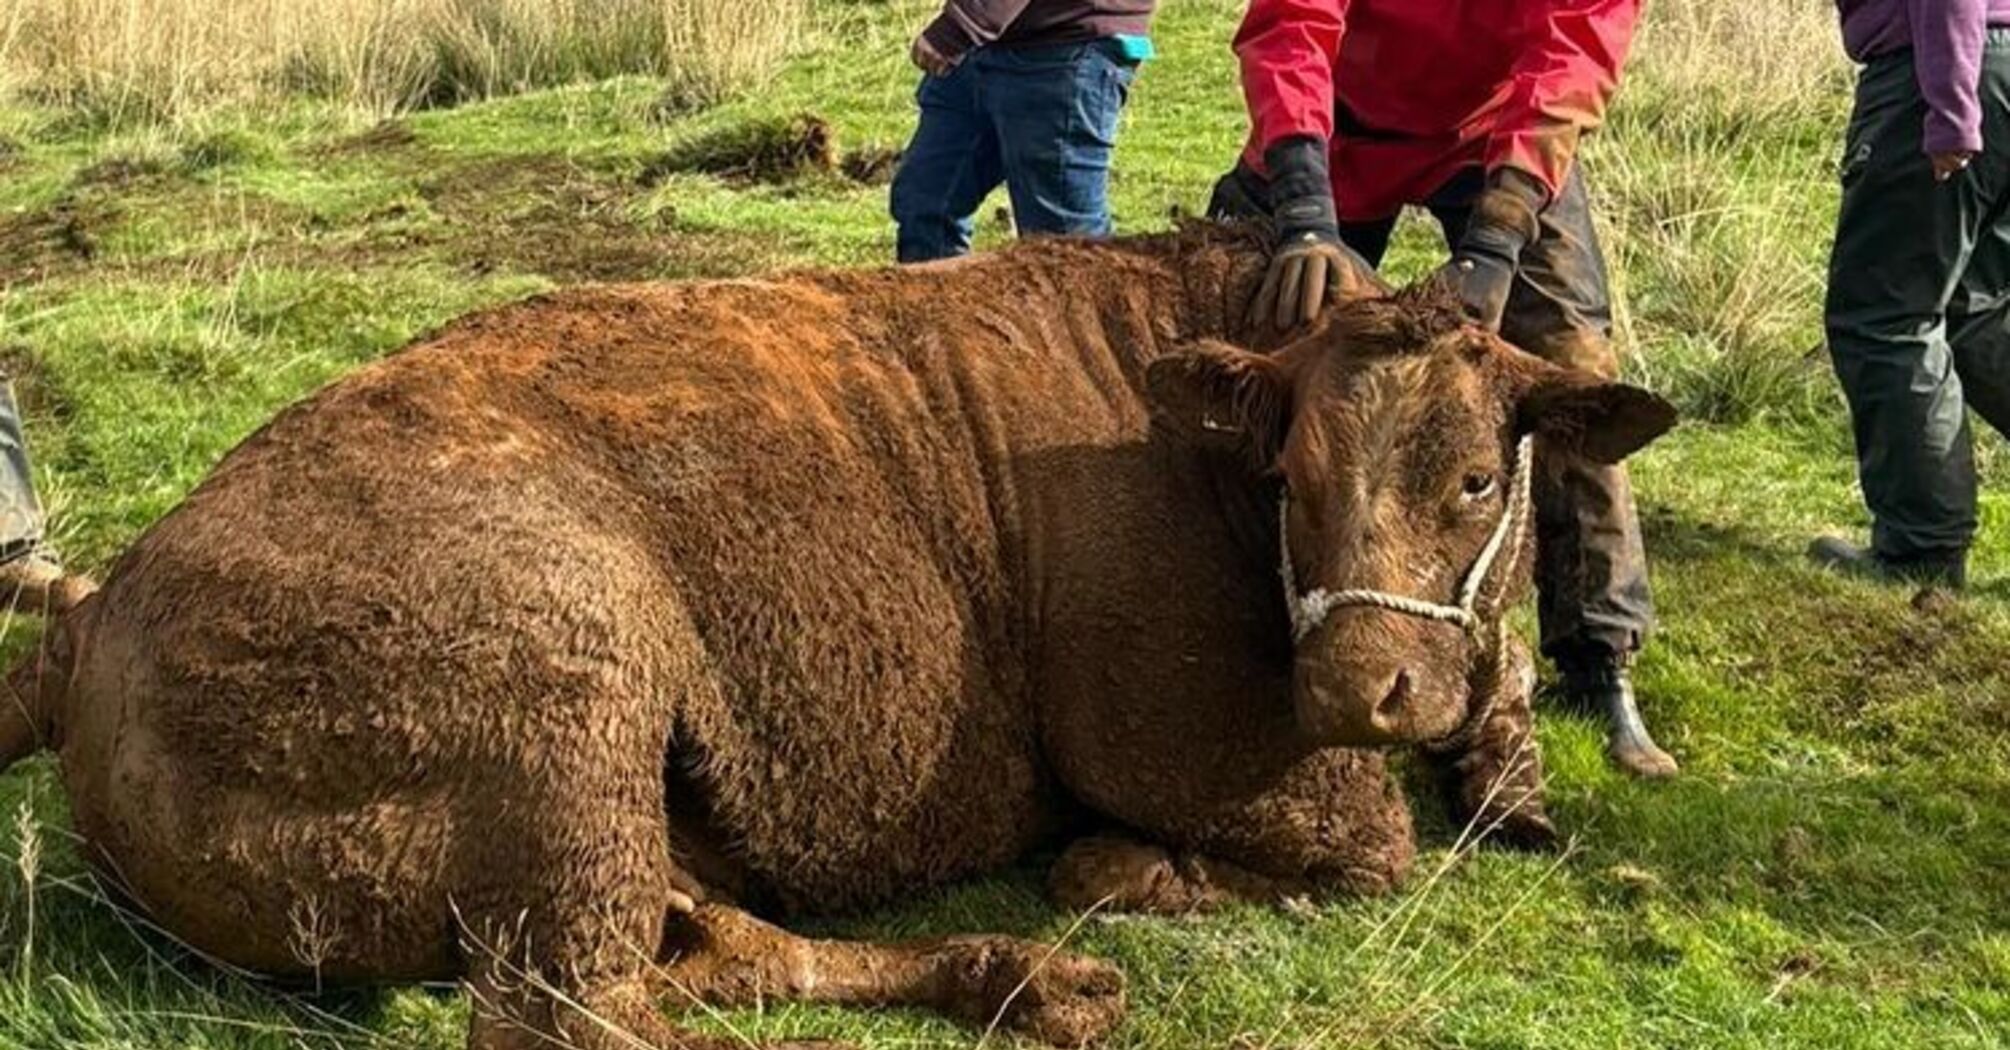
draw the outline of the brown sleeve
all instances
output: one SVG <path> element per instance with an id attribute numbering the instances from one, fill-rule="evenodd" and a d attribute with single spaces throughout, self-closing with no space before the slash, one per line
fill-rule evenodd
<path id="1" fill-rule="evenodd" d="M 941 13 L 922 33 L 938 52 L 951 59 L 959 58 L 971 49 L 996 41 L 1023 12 L 1032 0 L 947 0 Z"/>

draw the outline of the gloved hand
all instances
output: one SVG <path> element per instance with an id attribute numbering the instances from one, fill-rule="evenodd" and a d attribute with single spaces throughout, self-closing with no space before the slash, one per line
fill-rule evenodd
<path id="1" fill-rule="evenodd" d="M 1437 277 L 1456 295 L 1472 319 L 1492 331 L 1499 330 L 1523 250 L 1536 240 L 1539 232 L 1538 213 L 1545 204 L 1546 193 L 1538 182 L 1518 170 L 1502 168 L 1493 173 L 1475 205 L 1461 241 Z"/>
<path id="2" fill-rule="evenodd" d="M 1314 320 L 1329 298 L 1336 301 L 1388 290 L 1369 264 L 1341 241 L 1327 166 L 1325 144 L 1314 138 L 1299 137 L 1281 141 L 1266 151 L 1265 162 L 1269 172 L 1269 202 L 1277 244 L 1266 276 L 1249 309 L 1248 322 L 1253 328 L 1269 323 L 1286 330 Z"/>
<path id="3" fill-rule="evenodd" d="M 1242 221 L 1271 218 L 1268 182 L 1240 158 L 1234 168 L 1220 177 L 1215 184 L 1205 214 L 1207 219 L 1218 222 Z"/>

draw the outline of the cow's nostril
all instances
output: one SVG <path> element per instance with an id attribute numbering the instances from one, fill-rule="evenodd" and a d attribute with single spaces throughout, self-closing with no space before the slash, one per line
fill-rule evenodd
<path id="1" fill-rule="evenodd" d="M 1412 687 L 1411 678 L 1406 670 L 1399 670 L 1395 676 L 1387 695 L 1376 705 L 1374 721 L 1379 725 L 1385 727 L 1392 725 L 1400 720 L 1408 704 Z"/>

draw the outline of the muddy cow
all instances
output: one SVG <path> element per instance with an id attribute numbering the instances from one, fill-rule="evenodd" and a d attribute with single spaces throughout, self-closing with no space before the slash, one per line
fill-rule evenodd
<path id="1" fill-rule="evenodd" d="M 357 981 L 464 980 L 474 1002 L 470 1047 L 713 1045 L 667 1021 L 661 1005 L 777 998 L 923 1006 L 1064 1045 L 1094 1040 L 1122 1015 L 1123 978 L 1111 965 L 1001 936 L 876 945 L 798 938 L 772 919 L 849 909 L 1005 864 L 1067 829 L 1094 828 L 1061 854 L 1051 884 L 1064 906 L 1179 911 L 1236 899 L 1386 891 L 1413 855 L 1410 817 L 1380 749 L 1414 743 L 1438 755 L 1462 813 L 1533 841 L 1548 835 L 1529 743 L 1528 656 L 1499 623 L 1526 578 L 1528 450 L 1616 461 L 1670 426 L 1672 411 L 1649 393 L 1547 366 L 1470 327 L 1424 294 L 1354 303 L 1301 340 L 1255 353 L 1235 319 L 1262 260 L 1240 233 L 1201 229 L 1108 244 L 1043 241 L 972 261 L 903 270 L 569 290 L 472 316 L 280 413 L 132 546 L 11 680 L 0 758 L 54 748 L 79 831 L 101 875 L 175 936 L 206 954 L 255 971 Z"/>

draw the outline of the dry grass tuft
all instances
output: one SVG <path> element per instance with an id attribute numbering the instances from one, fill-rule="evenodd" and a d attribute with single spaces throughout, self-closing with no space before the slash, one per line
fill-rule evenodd
<path id="1" fill-rule="evenodd" d="M 1847 115 L 1852 69 L 1837 40 L 1833 5 L 1825 0 L 1780 0 L 1765 4 L 1728 4 L 1718 0 L 1661 0 L 1644 20 L 1633 50 L 1623 101 L 1607 130 L 1593 140 L 1591 169 L 1622 308 L 1620 330 L 1636 348 L 1635 368 L 1693 417 L 1732 424 L 1764 416 L 1812 418 L 1832 402 L 1820 364 L 1820 298 L 1835 196 L 1834 165 L 1809 160 L 1832 155 Z"/>
<path id="2" fill-rule="evenodd" d="M 550 85 L 627 74 L 663 77 L 670 95 L 693 105 L 711 103 L 768 75 L 802 36 L 810 18 L 806 0 L 288 0 L 0 0 L 0 88 L 117 122 L 180 121 L 221 104 L 249 103 L 296 94 L 332 99 L 375 114 L 460 102 Z"/>

